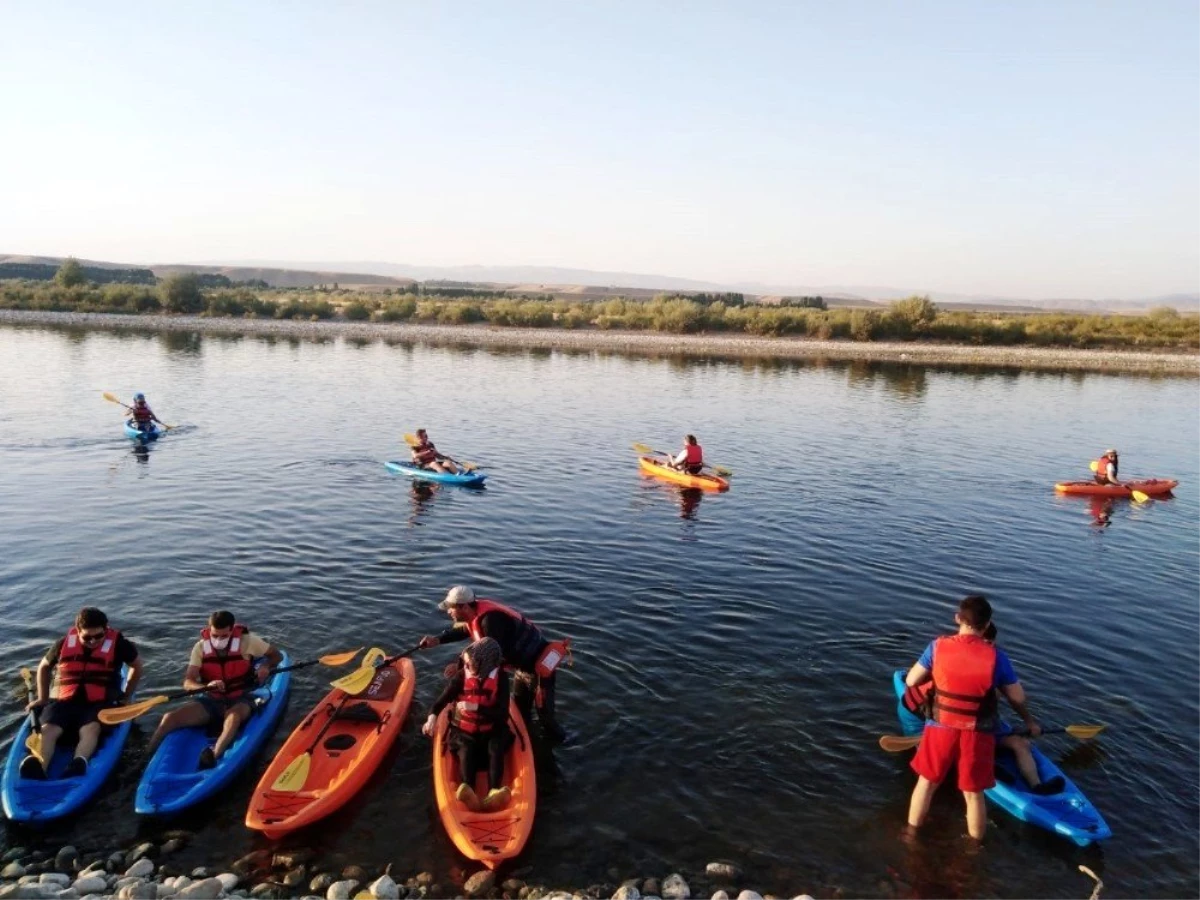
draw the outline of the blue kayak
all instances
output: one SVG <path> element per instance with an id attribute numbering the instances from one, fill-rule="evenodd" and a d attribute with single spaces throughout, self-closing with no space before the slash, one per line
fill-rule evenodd
<path id="1" fill-rule="evenodd" d="M 74 745 L 60 741 L 47 769 L 48 778 L 44 780 L 22 778 L 19 772 L 20 763 L 28 753 L 25 743 L 32 732 L 28 715 L 22 722 L 12 745 L 5 765 L 0 796 L 4 812 L 8 819 L 17 822 L 45 822 L 74 813 L 94 798 L 117 765 L 133 723 L 128 722 L 103 730 L 97 749 L 89 761 L 88 771 L 82 776 L 64 777 L 63 772 L 74 756 Z M 128 677 L 127 667 L 124 676 Z"/>
<path id="2" fill-rule="evenodd" d="M 272 676 L 265 685 L 248 693 L 262 704 L 246 722 L 233 742 L 212 768 L 201 770 L 197 765 L 202 750 L 214 742 L 216 736 L 210 736 L 209 726 L 180 729 L 167 735 L 159 746 L 143 774 L 136 792 L 135 811 L 140 814 L 159 815 L 177 813 L 214 795 L 227 786 L 253 759 L 276 729 L 285 709 L 290 688 L 291 672 L 281 672 Z M 280 667 L 289 665 L 288 655 L 284 652 Z"/>
<path id="3" fill-rule="evenodd" d="M 138 429 L 132 420 L 126 420 L 124 424 L 124 431 L 126 436 L 131 439 L 143 442 L 147 442 L 156 441 L 164 431 L 156 424 L 152 423 L 150 432 L 144 432 Z"/>
<path id="4" fill-rule="evenodd" d="M 426 469 L 407 463 L 396 461 L 389 461 L 384 464 L 389 470 L 398 474 L 407 475 L 415 479 L 444 483 L 471 486 L 482 485 L 488 476 L 478 471 L 467 471 L 460 474 L 448 474 Z"/>
<path id="5" fill-rule="evenodd" d="M 1078 787 L 1031 741 L 1030 747 L 1043 783 L 1058 775 L 1064 779 L 1064 788 L 1060 793 L 1049 795 L 1033 794 L 1020 774 L 1013 753 L 998 747 L 996 757 L 996 785 L 984 792 L 988 799 L 1017 819 L 1065 837 L 1082 847 L 1112 837 L 1112 832 L 1103 818 Z M 925 720 L 907 710 L 899 700 L 905 689 L 905 670 L 897 670 L 892 678 L 897 701 L 897 710 L 902 732 L 906 735 L 920 734 L 925 726 Z"/>

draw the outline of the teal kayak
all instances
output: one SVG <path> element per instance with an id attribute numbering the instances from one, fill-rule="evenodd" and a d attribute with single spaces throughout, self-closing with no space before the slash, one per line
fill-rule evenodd
<path id="1" fill-rule="evenodd" d="M 25 745 L 33 730 L 27 715 L 21 725 L 10 749 L 4 770 L 0 796 L 4 813 L 9 820 L 17 822 L 45 822 L 74 813 L 94 798 L 116 767 L 133 724 L 128 722 L 103 730 L 99 744 L 89 763 L 87 772 L 81 776 L 64 777 L 63 772 L 74 756 L 74 746 L 60 741 L 47 769 L 47 780 L 23 778 L 19 772 L 21 760 L 29 753 Z M 123 677 L 128 678 L 128 668 Z"/>
<path id="2" fill-rule="evenodd" d="M 124 424 L 124 430 L 125 434 L 128 438 L 142 442 L 147 442 L 156 441 L 164 431 L 156 424 L 151 423 L 151 430 L 147 432 L 142 431 L 136 427 L 132 420 L 126 420 Z"/>
<path id="3" fill-rule="evenodd" d="M 488 476 L 477 471 L 466 471 L 460 474 L 451 474 L 438 472 L 407 463 L 396 461 L 389 461 L 384 464 L 390 471 L 420 480 L 442 483 L 472 486 L 482 485 Z"/>
<path id="4" fill-rule="evenodd" d="M 207 727 L 185 728 L 168 734 L 159 746 L 142 776 L 136 792 L 135 809 L 138 814 L 161 815 L 177 813 L 212 796 L 227 786 L 254 758 L 275 730 L 285 710 L 290 688 L 291 672 L 279 672 L 271 677 L 265 685 L 250 692 L 258 708 L 244 724 L 238 736 L 212 768 L 198 769 L 200 753 L 215 740 Z M 279 668 L 289 664 L 288 655 L 284 653 Z"/>
<path id="5" fill-rule="evenodd" d="M 1021 776 L 1013 753 L 997 748 L 995 768 L 996 785 L 984 792 L 987 798 L 1015 818 L 1067 838 L 1082 847 L 1112 837 L 1112 832 L 1102 816 L 1073 782 L 1032 741 L 1030 745 L 1040 778 L 1044 783 L 1057 776 L 1064 780 L 1063 790 L 1057 794 L 1043 795 L 1034 794 Z M 893 677 L 894 692 L 897 698 L 897 710 L 902 732 L 906 735 L 920 734 L 925 726 L 925 720 L 906 709 L 900 700 L 905 690 L 905 670 L 896 670 Z"/>

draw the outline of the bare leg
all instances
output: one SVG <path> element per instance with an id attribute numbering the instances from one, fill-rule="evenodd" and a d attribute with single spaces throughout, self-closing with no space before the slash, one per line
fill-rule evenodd
<path id="1" fill-rule="evenodd" d="M 249 717 L 251 711 L 246 703 L 236 703 L 225 715 L 222 731 L 214 747 L 214 756 L 219 759 L 236 737 L 242 725 Z"/>
<path id="2" fill-rule="evenodd" d="M 101 734 L 101 725 L 97 720 L 81 727 L 74 755 L 85 760 L 89 760 L 95 751 Z"/>
<path id="3" fill-rule="evenodd" d="M 920 827 L 927 817 L 934 794 L 939 786 L 920 775 L 911 797 L 908 818 L 908 824 L 914 828 Z"/>
<path id="4" fill-rule="evenodd" d="M 1030 787 L 1036 787 L 1041 783 L 1036 764 L 1033 758 L 1028 739 L 1015 735 L 1008 735 L 998 740 L 999 746 L 1006 748 L 1013 752 L 1021 775 Z"/>
<path id="5" fill-rule="evenodd" d="M 164 737 L 169 733 L 181 728 L 205 725 L 209 720 L 209 714 L 206 708 L 200 703 L 190 702 L 163 716 L 147 747 L 147 755 L 152 756 Z"/>
<path id="6" fill-rule="evenodd" d="M 44 724 L 41 729 L 42 741 L 42 757 L 47 767 L 53 758 L 57 743 L 63 732 L 62 727 L 52 724 Z"/>
<path id="7" fill-rule="evenodd" d="M 969 835 L 976 840 L 982 840 L 986 831 L 987 821 L 986 802 L 984 792 L 963 792 L 966 805 L 967 826 Z"/>

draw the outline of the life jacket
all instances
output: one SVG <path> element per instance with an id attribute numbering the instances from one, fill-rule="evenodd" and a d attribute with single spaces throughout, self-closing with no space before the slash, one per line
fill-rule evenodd
<path id="1" fill-rule="evenodd" d="M 493 612 L 502 613 L 514 621 L 515 627 L 511 646 L 501 646 L 506 663 L 525 670 L 532 670 L 545 648 L 547 642 L 537 627 L 518 612 L 499 603 L 488 599 L 477 599 L 476 604 L 477 615 L 466 625 L 472 640 L 477 641 L 487 636 L 481 631 L 481 619 L 483 615 Z"/>
<path id="2" fill-rule="evenodd" d="M 684 464 L 687 466 L 699 466 L 703 464 L 703 456 L 702 447 L 697 444 L 687 444 L 685 447 L 685 457 Z"/>
<path id="3" fill-rule="evenodd" d="M 901 698 L 901 702 L 907 711 L 922 718 L 930 718 L 931 697 L 933 685 L 932 681 L 926 681 L 916 686 L 906 686 Z"/>
<path id="4" fill-rule="evenodd" d="M 494 709 L 497 703 L 499 691 L 500 668 L 496 667 L 483 680 L 477 676 L 465 677 L 463 689 L 455 705 L 453 717 L 455 726 L 466 734 L 485 734 L 493 730 L 494 720 L 487 713 Z"/>
<path id="5" fill-rule="evenodd" d="M 992 731 L 995 727 L 997 708 L 996 694 L 993 686 L 997 657 L 996 647 L 979 636 L 961 634 L 936 639 L 934 643 L 932 680 L 934 693 L 932 719 L 939 724 L 965 730 Z"/>
<path id="6" fill-rule="evenodd" d="M 132 409 L 132 414 L 135 420 L 139 422 L 150 422 L 153 418 L 153 414 L 148 405 L 144 404 L 135 404 Z"/>
<path id="7" fill-rule="evenodd" d="M 438 453 L 434 444 L 427 440 L 414 447 L 413 449 L 418 461 L 423 464 L 426 464 L 433 461 L 438 458 Z"/>
<path id="8" fill-rule="evenodd" d="M 1097 460 L 1096 481 L 1101 484 L 1107 484 L 1111 483 L 1108 475 L 1108 466 L 1112 464 L 1114 476 L 1118 475 L 1118 462 L 1114 460 L 1110 460 L 1107 456 L 1103 456 Z"/>
<path id="9" fill-rule="evenodd" d="M 120 632 L 108 627 L 100 644 L 90 651 L 83 642 L 76 627 L 72 627 L 67 634 L 60 651 L 51 697 L 56 700 L 76 700 L 80 687 L 84 692 L 84 699 L 89 703 L 107 702 L 117 669 L 116 648 Z"/>
<path id="10" fill-rule="evenodd" d="M 233 699 L 244 693 L 253 667 L 252 660 L 244 656 L 241 652 L 242 637 L 250 631 L 244 625 L 234 624 L 228 645 L 224 651 L 219 651 L 212 645 L 210 628 L 206 627 L 201 631 L 202 649 L 202 661 L 200 667 L 200 680 L 206 684 L 212 681 L 223 680 L 227 689 L 223 692 L 209 692 L 209 695 L 221 699 Z"/>

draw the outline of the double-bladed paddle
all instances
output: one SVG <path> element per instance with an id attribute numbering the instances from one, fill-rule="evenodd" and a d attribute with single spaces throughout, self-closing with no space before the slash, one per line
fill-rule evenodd
<path id="1" fill-rule="evenodd" d="M 39 710 L 36 708 L 29 711 L 31 733 L 25 741 L 25 747 L 45 765 L 46 763 L 42 755 L 42 737 L 40 730 Z M 31 702 L 36 698 L 34 676 L 29 668 L 21 667 L 20 674 L 25 684 L 28 700 Z"/>
<path id="2" fill-rule="evenodd" d="M 369 662 L 364 656 L 363 665 L 355 671 L 332 682 L 331 686 L 351 695 L 359 693 L 371 683 L 378 668 L 389 665 L 402 658 L 410 655 L 420 649 L 420 643 L 409 649 L 390 657 L 384 657 L 381 650 L 378 659 Z"/>
<path id="3" fill-rule="evenodd" d="M 460 462 L 438 451 L 438 458 L 450 461 L 465 471 L 472 472 L 480 468 L 477 464 L 469 461 Z M 420 440 L 413 434 L 409 433 L 405 433 L 402 438 L 410 448 L 414 448 L 420 445 Z"/>
<path id="4" fill-rule="evenodd" d="M 109 392 L 105 392 L 101 395 L 108 401 L 122 406 L 126 409 L 132 412 L 133 408 L 124 403 L 111 393 Z M 178 426 L 168 424 L 160 422 L 164 429 L 169 431 L 178 427 Z"/>
<path id="5" fill-rule="evenodd" d="M 639 443 L 633 443 L 632 448 L 638 453 L 644 455 L 661 455 L 670 458 L 672 454 L 660 450 L 654 449 L 645 444 Z M 734 474 L 732 470 L 721 466 L 711 466 L 705 463 L 703 467 L 711 469 L 719 476 L 724 477 L 728 477 Z"/>
<path id="6" fill-rule="evenodd" d="M 1140 503 L 1146 502 L 1150 499 L 1149 495 L 1139 490 L 1133 489 L 1131 487 L 1131 496 L 1134 501 Z M 1098 462 L 1094 460 L 1088 465 L 1093 473 L 1098 473 L 1099 469 Z"/>
<path id="7" fill-rule="evenodd" d="M 1098 725 L 1085 725 L 1074 724 L 1061 727 L 1050 727 L 1042 729 L 1042 734 L 1064 733 L 1081 740 L 1089 740 L 1098 736 L 1107 726 L 1102 724 Z M 879 745 L 883 750 L 893 753 L 900 752 L 914 748 L 920 744 L 922 734 L 905 736 L 893 735 L 882 735 L 879 740 Z M 1012 734 L 1023 736 L 1028 736 L 1028 731 L 1016 731 Z"/>
<path id="8" fill-rule="evenodd" d="M 168 695 L 158 695 L 130 704 L 100 711 L 98 718 L 101 723 L 107 725 L 117 724 L 135 719 L 164 703 L 208 692 L 207 687 L 186 690 Z M 361 648 L 323 656 L 317 659 L 294 664 L 274 669 L 271 674 L 294 671 L 316 665 L 341 666 L 349 662 L 360 652 Z"/>

